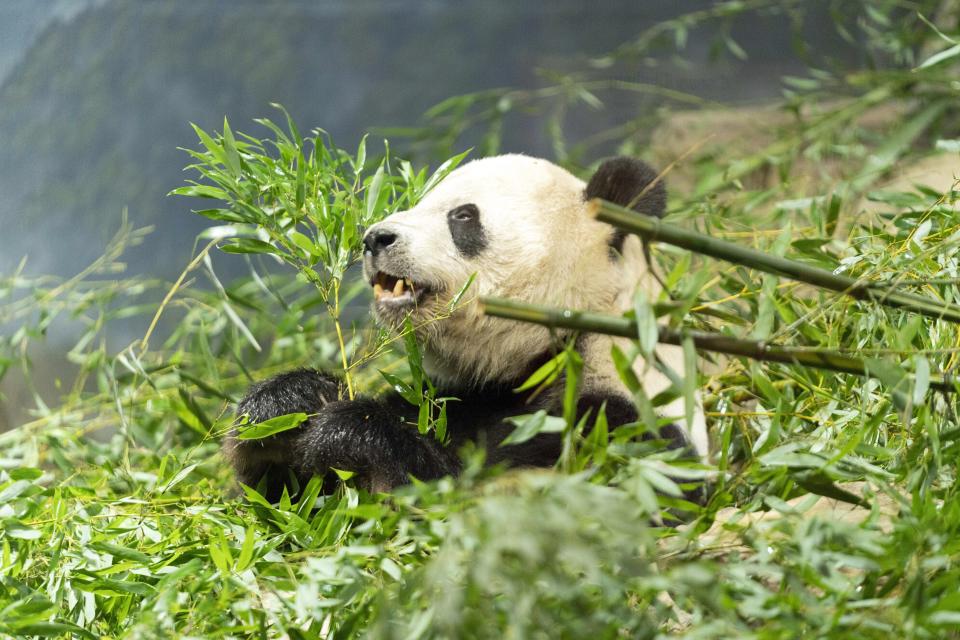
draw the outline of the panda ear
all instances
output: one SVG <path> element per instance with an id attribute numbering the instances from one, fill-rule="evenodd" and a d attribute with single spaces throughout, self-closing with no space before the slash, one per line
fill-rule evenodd
<path id="1" fill-rule="evenodd" d="M 666 190 L 662 179 L 658 179 L 658 173 L 646 163 L 630 157 L 617 157 L 603 162 L 591 178 L 585 190 L 585 199 L 600 198 L 621 206 L 631 208 L 640 213 L 657 217 L 663 217 L 666 203 Z"/>
<path id="2" fill-rule="evenodd" d="M 621 206 L 631 208 L 640 213 L 657 217 L 664 216 L 666 201 L 666 191 L 662 178 L 658 180 L 658 173 L 647 164 L 637 159 L 621 156 L 603 162 L 591 178 L 584 192 L 585 200 L 600 198 Z M 626 232 L 616 230 L 609 241 L 610 248 L 618 254 L 622 252 Z"/>

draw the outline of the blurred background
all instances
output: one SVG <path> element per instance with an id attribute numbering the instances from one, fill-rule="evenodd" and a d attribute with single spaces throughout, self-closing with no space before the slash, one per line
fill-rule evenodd
<path id="1" fill-rule="evenodd" d="M 568 0 L 534 3 L 488 0 L 449 1 L 427 0 L 153 0 L 146 2 L 99 0 L 0 0 L 0 228 L 0 272 L 9 272 L 27 255 L 27 273 L 70 275 L 100 255 L 126 208 L 133 225 L 156 224 L 149 250 L 128 255 L 131 271 L 174 278 L 190 256 L 194 238 L 207 221 L 190 213 L 190 202 L 165 195 L 183 182 L 187 156 L 177 148 L 197 145 L 191 121 L 206 129 L 219 128 L 225 115 L 236 130 L 257 131 L 252 118 L 276 115 L 269 103 L 282 103 L 302 129 L 321 127 L 341 146 L 354 148 L 364 132 L 415 125 L 426 110 L 449 96 L 503 87 L 529 89 L 550 83 L 546 74 L 576 70 L 655 24 L 680 14 L 709 7 L 712 2 L 689 0 L 608 0 L 596 3 Z M 785 16 L 752 16 L 731 24 L 731 36 L 749 55 L 712 64 L 716 34 L 699 34 L 688 41 L 683 65 L 666 59 L 635 66 L 626 78 L 737 105 L 780 96 L 781 77 L 805 69 L 790 42 L 797 37 Z M 567 136 L 576 137 L 578 128 L 599 130 L 664 103 L 661 96 L 647 94 L 612 101 L 567 123 Z M 824 11 L 807 15 L 801 35 L 814 50 L 852 56 Z M 519 126 L 503 135 L 502 150 L 549 156 L 553 153 L 543 128 Z M 465 135 L 457 152 L 479 142 Z M 394 146 L 404 141 L 391 135 Z"/>

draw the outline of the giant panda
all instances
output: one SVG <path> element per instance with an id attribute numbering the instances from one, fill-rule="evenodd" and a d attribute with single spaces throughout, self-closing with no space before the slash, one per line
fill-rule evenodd
<path id="1" fill-rule="evenodd" d="M 288 372 L 254 385 L 238 406 L 238 414 L 255 423 L 289 413 L 306 413 L 310 417 L 297 428 L 257 441 L 227 437 L 224 449 L 241 483 L 264 488 L 275 500 L 292 475 L 302 484 L 313 475 L 328 475 L 331 469 L 353 471 L 357 484 L 371 491 L 386 491 L 415 479 L 428 480 L 459 473 L 461 462 L 458 452 L 468 441 L 486 448 L 486 463 L 525 467 L 550 467 L 561 454 L 561 436 L 546 432 L 522 444 L 499 446 L 514 428 L 506 419 L 542 409 L 553 415 L 561 414 L 561 390 L 536 395 L 514 391 L 569 340 L 572 334 L 484 315 L 474 297 L 444 318 L 450 299 L 474 276 L 467 296 L 494 295 L 537 304 L 615 313 L 631 308 L 634 292 L 640 287 L 650 296 L 660 293 L 656 279 L 648 272 L 641 241 L 592 218 L 587 201 L 599 197 L 652 216 L 664 214 L 666 190 L 653 169 L 638 160 L 620 157 L 602 163 L 587 184 L 550 161 L 512 154 L 474 160 L 456 169 L 411 209 L 395 213 L 367 229 L 363 239 L 363 273 L 373 292 L 373 312 L 378 322 L 397 331 L 409 317 L 417 330 L 426 369 L 441 396 L 459 399 L 447 403 L 448 445 L 440 445 L 432 434 L 420 435 L 415 427 L 418 410 L 395 392 L 374 398 L 344 399 L 341 381 L 331 374 L 305 369 Z M 604 406 L 609 428 L 636 421 L 639 413 L 610 361 L 612 337 L 583 333 L 574 340 L 585 362 L 577 407 L 579 416 Z M 663 415 L 675 419 L 659 433 L 672 446 L 703 455 L 707 443 L 702 414 L 698 407 L 692 425 L 684 424 L 682 398 L 662 408 Z M 655 367 L 643 367 L 641 380 L 650 398 L 671 384 Z M 660 345 L 656 355 L 683 376 L 683 358 L 679 348 Z"/>

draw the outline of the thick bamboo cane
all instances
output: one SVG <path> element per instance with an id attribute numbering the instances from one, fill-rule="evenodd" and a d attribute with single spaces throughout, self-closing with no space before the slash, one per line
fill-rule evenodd
<path id="1" fill-rule="evenodd" d="M 960 307 L 913 293 L 898 291 L 878 284 L 855 279 L 797 261 L 764 253 L 751 248 L 671 225 L 653 217 L 598 199 L 590 202 L 597 219 L 627 232 L 637 234 L 650 241 L 662 242 L 690 250 L 694 252 L 813 285 L 817 287 L 841 293 L 855 298 L 919 313 L 929 317 L 960 323 Z"/>
<path id="2" fill-rule="evenodd" d="M 868 375 L 868 366 L 865 360 L 834 351 L 801 349 L 768 344 L 764 342 L 740 339 L 714 333 L 685 330 L 680 331 L 660 326 L 658 340 L 662 343 L 680 345 L 686 337 L 691 339 L 696 349 L 766 361 L 800 365 L 834 371 L 862 375 Z M 560 328 L 599 333 L 634 339 L 639 335 L 636 321 L 629 318 L 579 311 L 552 308 L 493 297 L 480 297 L 483 312 L 488 315 Z M 956 390 L 956 379 L 950 376 L 931 375 L 929 383 L 931 388 L 952 392 Z"/>

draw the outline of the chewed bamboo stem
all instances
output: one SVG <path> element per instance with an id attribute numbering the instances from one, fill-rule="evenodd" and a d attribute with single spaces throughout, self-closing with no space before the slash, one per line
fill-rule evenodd
<path id="1" fill-rule="evenodd" d="M 676 330 L 659 325 L 658 343 L 680 345 L 687 338 L 691 339 L 695 347 L 700 350 L 750 358 L 756 360 L 798 365 L 864 376 L 868 374 L 866 360 L 834 351 L 815 351 L 768 344 L 764 342 L 740 339 L 714 333 L 686 330 Z M 551 308 L 492 297 L 480 297 L 483 312 L 489 315 L 552 327 L 599 333 L 634 339 L 639 335 L 636 321 L 628 318 L 581 311 Z M 956 390 L 956 378 L 945 375 L 930 375 L 930 388 L 951 392 Z"/>
<path id="2" fill-rule="evenodd" d="M 648 240 L 663 242 L 701 254 L 788 278 L 847 295 L 859 300 L 865 300 L 918 313 L 929 317 L 960 323 L 960 306 L 908 292 L 897 291 L 879 284 L 855 279 L 797 261 L 764 253 L 751 248 L 671 225 L 653 217 L 598 199 L 591 203 L 597 219 L 630 233 L 638 234 Z"/>

